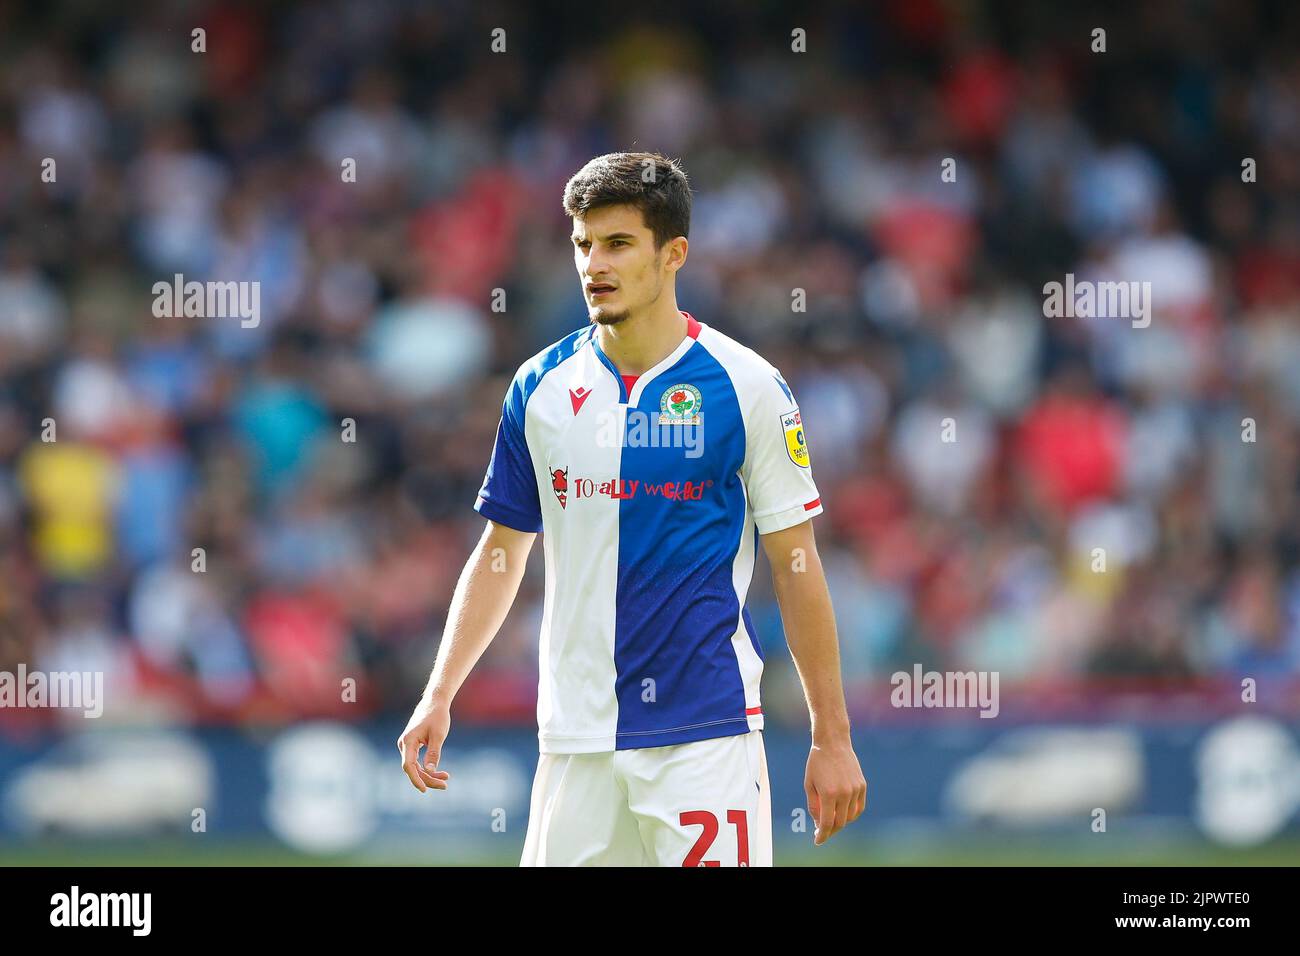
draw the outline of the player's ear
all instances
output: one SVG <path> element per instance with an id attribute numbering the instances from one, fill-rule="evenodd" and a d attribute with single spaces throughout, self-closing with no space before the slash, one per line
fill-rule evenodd
<path id="1" fill-rule="evenodd" d="M 688 241 L 685 237 L 679 236 L 670 240 L 665 245 L 665 265 L 668 270 L 674 272 L 681 268 L 685 263 L 687 255 Z"/>

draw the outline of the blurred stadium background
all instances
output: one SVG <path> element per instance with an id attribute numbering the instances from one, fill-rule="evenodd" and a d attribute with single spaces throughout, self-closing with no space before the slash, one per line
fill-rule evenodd
<path id="1" fill-rule="evenodd" d="M 681 157 L 696 189 L 689 265 L 678 281 L 681 307 L 758 349 L 784 372 L 801 404 L 826 514 L 815 523 L 837 610 L 847 691 L 870 796 L 865 817 L 820 852 L 793 826 L 802 797 L 807 721 L 764 566 L 749 602 L 768 660 L 765 688 L 778 863 L 1296 863 L 1300 798 L 1300 9 L 1285 1 L 1059 5 L 912 0 L 790 8 L 767 3 L 573 5 L 339 0 L 317 3 L 0 4 L 0 669 L 103 671 L 107 704 L 99 721 L 61 710 L 0 709 L 0 863 L 518 862 L 535 759 L 535 644 L 542 603 L 540 548 L 511 616 L 458 700 L 447 755 L 452 791 L 422 797 L 407 784 L 393 745 L 432 665 L 453 583 L 482 523 L 473 511 L 508 378 L 521 360 L 586 321 L 559 206 L 563 182 L 593 154 L 634 147 Z M 1000 673 L 1000 716 L 891 708 L 889 675 L 915 666 Z M 1067 276 L 1152 282 L 1152 323 L 1044 317 L 1042 285 Z M 261 320 L 154 318 L 151 286 L 174 276 L 261 282 Z M 937 441 L 943 418 L 956 421 L 956 443 Z M 793 28 L 807 30 L 807 53 L 791 52 Z M 1106 833 L 1092 832 L 1094 807 L 1108 810 Z M 342 419 L 356 420 L 356 443 L 340 441 Z"/>

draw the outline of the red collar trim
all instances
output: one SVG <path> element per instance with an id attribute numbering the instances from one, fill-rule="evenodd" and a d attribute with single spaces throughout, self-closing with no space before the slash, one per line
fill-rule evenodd
<path id="1" fill-rule="evenodd" d="M 693 339 L 697 339 L 702 326 L 691 314 L 682 310 L 678 310 L 687 318 L 687 335 Z"/>

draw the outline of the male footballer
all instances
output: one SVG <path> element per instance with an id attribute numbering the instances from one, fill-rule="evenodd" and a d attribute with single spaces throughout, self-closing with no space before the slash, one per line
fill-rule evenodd
<path id="1" fill-rule="evenodd" d="M 780 372 L 757 353 L 678 308 L 674 279 L 687 260 L 691 197 L 686 175 L 675 161 L 653 153 L 614 153 L 592 159 L 566 185 L 563 205 L 573 224 L 574 259 L 591 321 L 522 364 L 505 397 L 491 461 L 474 507 L 488 521 L 456 587 L 443 640 L 427 688 L 398 743 L 405 771 L 417 790 L 446 790 L 451 773 L 438 768 L 454 696 L 502 623 L 516 595 L 537 532 L 544 532 L 545 600 L 540 636 L 539 756 L 521 865 L 771 866 L 772 830 L 760 689 L 763 655 L 745 604 L 760 539 L 769 560 L 784 626 L 810 711 L 812 742 L 804 783 L 818 846 L 861 814 L 867 786 L 849 736 L 833 610 L 809 520 L 822 512 L 798 406 Z"/>

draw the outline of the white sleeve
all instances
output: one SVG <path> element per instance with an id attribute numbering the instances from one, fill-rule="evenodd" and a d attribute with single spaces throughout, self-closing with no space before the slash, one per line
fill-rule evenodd
<path id="1" fill-rule="evenodd" d="M 759 535 L 789 528 L 821 513 L 823 509 L 812 475 L 809 453 L 800 413 L 792 395 L 779 373 L 774 371 L 763 377 L 747 397 L 749 405 L 746 417 L 746 454 L 741 473 Z"/>

